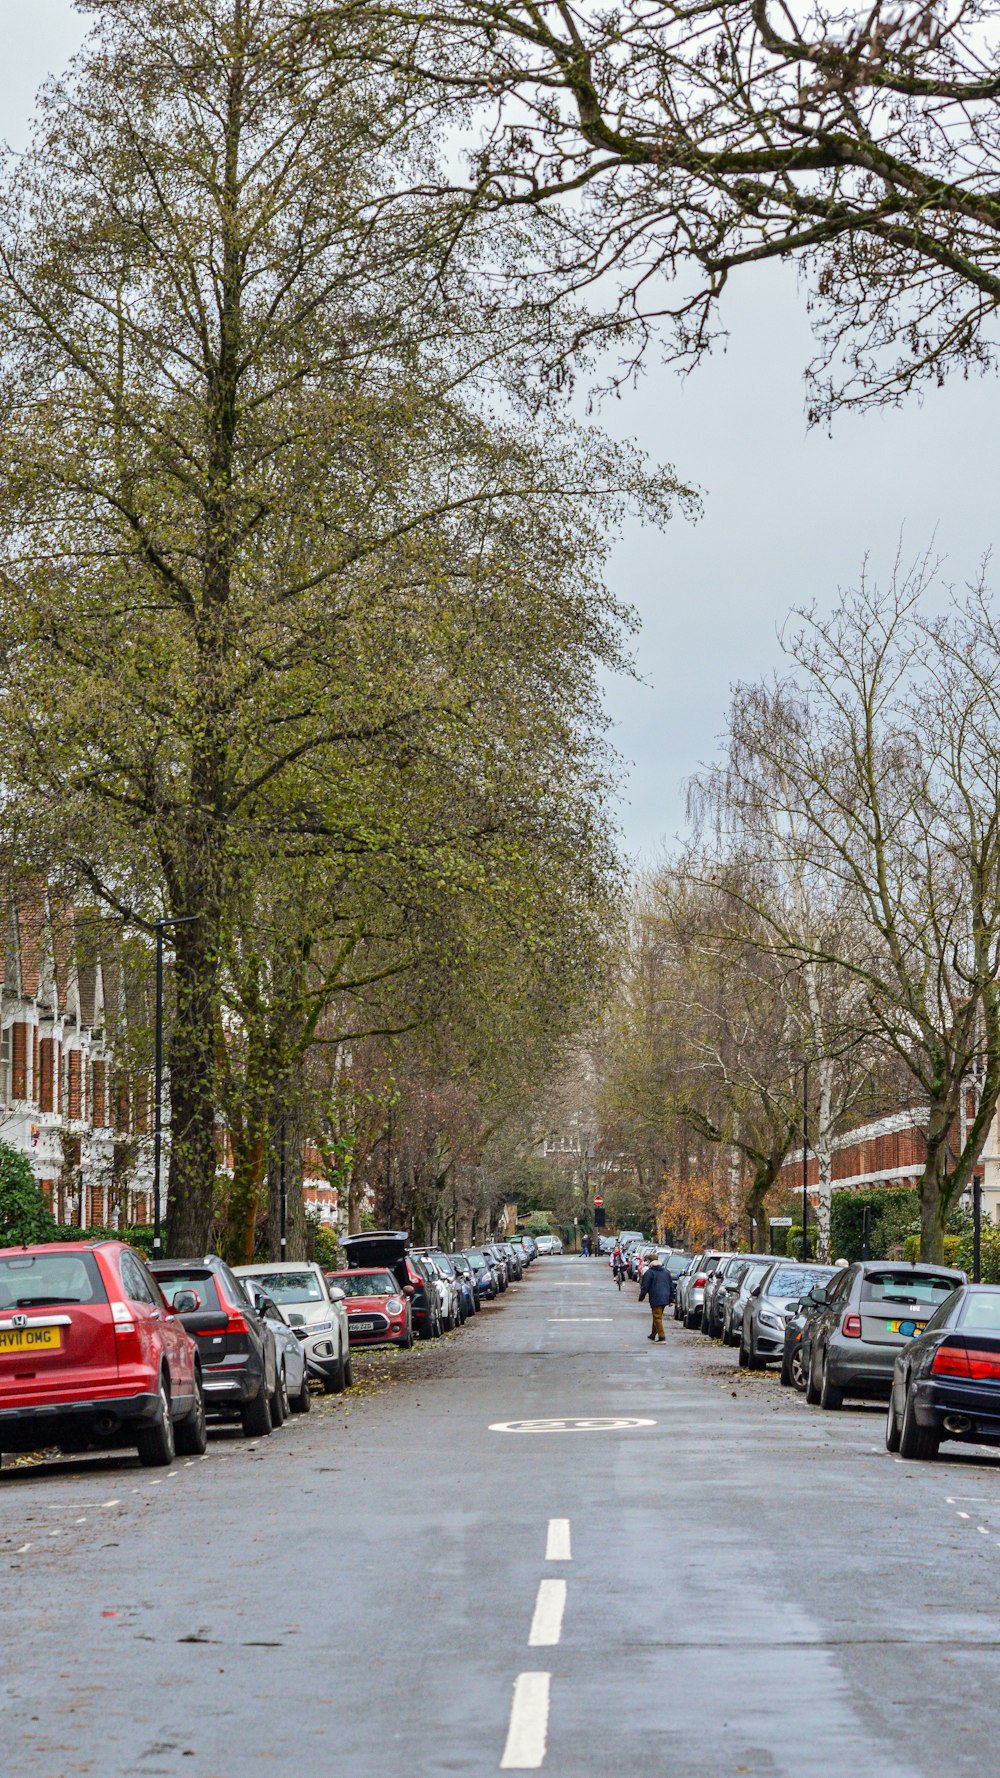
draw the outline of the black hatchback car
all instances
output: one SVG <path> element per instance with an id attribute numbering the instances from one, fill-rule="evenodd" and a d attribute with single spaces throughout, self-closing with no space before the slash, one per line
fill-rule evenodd
<path id="1" fill-rule="evenodd" d="M 246 1436 L 264 1436 L 283 1421 L 274 1335 L 254 1308 L 240 1282 L 220 1257 L 209 1255 L 197 1260 L 156 1260 L 148 1263 L 168 1303 L 177 1310 L 181 1322 L 198 1347 L 202 1368 L 206 1415 L 212 1419 L 240 1419 Z"/>
<path id="2" fill-rule="evenodd" d="M 886 1426 L 886 1448 L 908 1459 L 934 1458 L 943 1439 L 1000 1446 L 1000 1286 L 966 1285 L 954 1290 L 929 1318 L 922 1332 L 910 1340 L 896 1358 Z"/>

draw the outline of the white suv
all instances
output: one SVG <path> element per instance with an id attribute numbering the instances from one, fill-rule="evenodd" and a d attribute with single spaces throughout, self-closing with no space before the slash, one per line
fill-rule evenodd
<path id="1" fill-rule="evenodd" d="M 321 1382 L 326 1393 L 338 1393 L 353 1382 L 344 1291 L 328 1284 L 321 1267 L 315 1262 L 286 1261 L 233 1267 L 236 1276 L 257 1282 L 280 1304 L 289 1324 L 305 1347 L 307 1371 Z"/>

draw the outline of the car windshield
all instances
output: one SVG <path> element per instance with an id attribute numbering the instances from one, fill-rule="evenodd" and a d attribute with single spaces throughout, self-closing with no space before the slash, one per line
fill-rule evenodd
<path id="1" fill-rule="evenodd" d="M 388 1272 L 380 1271 L 371 1272 L 351 1272 L 328 1275 L 328 1281 L 333 1287 L 342 1289 L 347 1297 L 386 1296 L 396 1294 L 399 1287 L 395 1280 Z"/>
<path id="2" fill-rule="evenodd" d="M 107 1295 L 96 1262 L 91 1254 L 70 1254 L 54 1252 L 43 1254 L 17 1254 L 0 1258 L 0 1310 L 25 1308 L 43 1304 L 84 1304 L 107 1301 Z"/>
<path id="3" fill-rule="evenodd" d="M 667 1269 L 673 1276 L 677 1276 L 687 1268 L 690 1260 L 689 1254 L 672 1253 L 665 1262 Z"/>
<path id="4" fill-rule="evenodd" d="M 156 1279 L 168 1301 L 172 1303 L 177 1291 L 188 1289 L 197 1293 L 201 1310 L 219 1310 L 220 1306 L 215 1280 L 211 1272 L 204 1270 L 182 1269 L 164 1271 L 157 1268 L 155 1272 Z"/>
<path id="5" fill-rule="evenodd" d="M 885 1271 L 867 1274 L 861 1283 L 861 1303 L 897 1303 L 910 1304 L 916 1302 L 937 1305 L 953 1292 L 958 1281 L 954 1278 L 900 1271 Z"/>
<path id="6" fill-rule="evenodd" d="M 488 1263 L 484 1255 L 480 1252 L 471 1249 L 466 1256 L 470 1264 L 480 1269 L 484 1268 Z"/>
<path id="7" fill-rule="evenodd" d="M 739 1282 L 741 1289 L 746 1290 L 753 1286 L 760 1279 L 771 1263 L 768 1259 L 768 1261 L 749 1262 L 739 1275 Z"/>
<path id="8" fill-rule="evenodd" d="M 977 1329 L 1000 1332 L 1000 1292 L 972 1292 L 967 1298 L 959 1324 L 964 1329 Z"/>
<path id="9" fill-rule="evenodd" d="M 765 1294 L 769 1296 L 784 1297 L 797 1297 L 806 1294 L 817 1280 L 816 1274 L 803 1268 L 781 1267 L 775 1272 L 768 1285 Z"/>
<path id="10" fill-rule="evenodd" d="M 312 1271 L 299 1272 L 247 1274 L 259 1284 L 279 1303 L 291 1303 L 323 1301 L 323 1293 L 318 1276 Z"/>

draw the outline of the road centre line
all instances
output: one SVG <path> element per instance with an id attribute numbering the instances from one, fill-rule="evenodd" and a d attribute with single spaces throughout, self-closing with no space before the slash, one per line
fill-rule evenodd
<path id="1" fill-rule="evenodd" d="M 562 1579 L 542 1579 L 539 1584 L 535 1607 L 528 1638 L 529 1647 L 556 1646 L 560 1640 L 567 1593 L 567 1582 Z"/>
<path id="2" fill-rule="evenodd" d="M 540 1768 L 545 1760 L 549 1712 L 550 1674 L 546 1672 L 523 1672 L 516 1678 L 507 1738 L 500 1764 L 500 1770 L 531 1770 Z"/>
<path id="3" fill-rule="evenodd" d="M 571 1561 L 570 1519 L 552 1518 L 548 1523 L 545 1557 L 546 1561 Z"/>

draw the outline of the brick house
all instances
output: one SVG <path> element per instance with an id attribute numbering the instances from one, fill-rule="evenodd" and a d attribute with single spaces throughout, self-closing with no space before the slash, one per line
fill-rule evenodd
<path id="1" fill-rule="evenodd" d="M 9 906 L 0 916 L 0 1137 L 25 1154 L 59 1223 L 119 1226 L 152 1218 L 152 1095 L 149 1068 L 128 1065 L 130 1024 L 145 1033 L 149 1030 L 148 947 L 124 941 L 116 926 L 90 911 L 59 906 L 41 889 L 35 898 Z"/>

